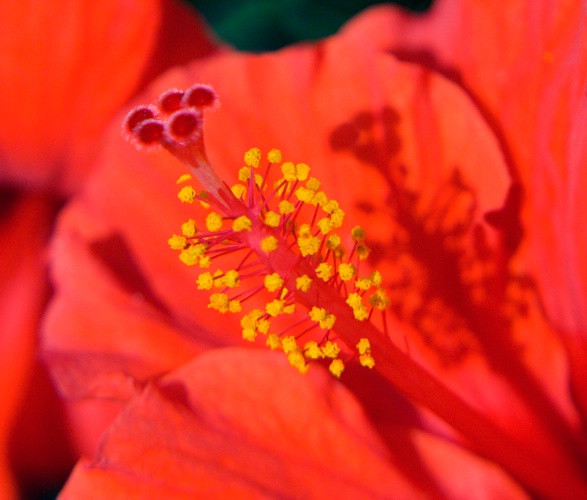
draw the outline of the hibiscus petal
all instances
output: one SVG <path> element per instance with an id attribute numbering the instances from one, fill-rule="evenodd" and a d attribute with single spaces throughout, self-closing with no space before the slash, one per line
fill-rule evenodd
<path id="1" fill-rule="evenodd" d="M 297 47 L 271 55 L 255 57 L 232 54 L 194 64 L 185 82 L 196 79 L 213 84 L 222 98 L 222 108 L 206 117 L 206 143 L 211 162 L 229 179 L 233 178 L 242 152 L 252 146 L 282 149 L 286 158 L 311 164 L 313 173 L 323 181 L 325 191 L 347 209 L 347 217 L 367 228 L 370 245 L 375 241 L 376 265 L 393 280 L 410 283 L 399 291 L 399 321 L 390 330 L 400 346 L 408 342 L 411 355 L 430 368 L 459 395 L 536 444 L 544 434 L 540 420 L 544 418 L 555 434 L 561 428 L 578 423 L 567 387 L 565 354 L 526 290 L 519 292 L 522 305 L 532 308 L 528 315 L 502 311 L 517 306 L 515 300 L 505 296 L 504 283 L 511 279 L 515 290 L 518 277 L 510 276 L 503 236 L 485 223 L 484 216 L 502 208 L 506 201 L 511 180 L 498 140 L 472 99 L 461 89 L 437 73 L 380 52 L 371 52 L 351 38 L 343 36 L 310 49 Z M 526 397 L 530 399 L 534 411 L 528 412 Z M 229 78 L 229 74 L 243 75 L 241 79 Z M 549 450 L 553 443 L 540 443 Z"/>
<path id="2" fill-rule="evenodd" d="M 0 157 L 2 161 L 2 179 L 37 184 L 56 182 L 67 191 L 76 186 L 88 168 L 92 156 L 90 149 L 96 146 L 97 135 L 121 104 L 125 102 L 140 82 L 147 66 L 150 76 L 174 63 L 187 61 L 189 57 L 207 55 L 212 49 L 212 43 L 206 38 L 204 24 L 174 1 L 160 0 L 133 1 L 122 4 L 115 0 L 92 2 L 81 0 L 62 0 L 48 3 L 44 2 L 8 0 L 0 4 L 0 18 L 4 20 L 0 36 L 0 71 L 4 76 L 0 84 L 0 112 L 10 124 L 0 130 Z M 164 63 L 153 58 L 166 56 L 174 49 L 176 54 Z"/>
<path id="3" fill-rule="evenodd" d="M 542 2 L 538 9 L 535 2 L 520 0 L 504 3 L 499 1 L 473 2 L 458 0 L 438 1 L 428 16 L 413 16 L 389 7 L 374 8 L 350 23 L 344 33 L 362 43 L 393 51 L 408 60 L 423 62 L 460 82 L 477 101 L 507 149 L 512 173 L 522 183 L 524 204 L 521 212 L 525 239 L 517 264 L 521 269 L 530 269 L 535 276 L 549 316 L 563 336 L 570 360 L 576 398 L 587 416 L 587 390 L 585 384 L 587 360 L 585 333 L 587 329 L 587 277 L 585 232 L 583 228 L 584 198 L 577 193 L 585 183 L 583 166 L 586 160 L 585 133 L 587 69 L 587 58 L 584 51 L 587 35 L 584 21 L 587 11 L 584 2 Z"/>
<path id="4" fill-rule="evenodd" d="M 23 468 L 42 461 L 43 457 L 31 460 L 21 455 L 23 442 L 13 435 L 27 392 L 33 385 L 33 373 L 38 367 L 36 358 L 37 336 L 37 325 L 49 292 L 43 257 L 43 248 L 48 228 L 47 221 L 51 216 L 53 208 L 51 201 L 41 196 L 17 196 L 8 206 L 2 206 L 0 257 L 2 264 L 0 271 L 0 346 L 3 361 L 0 365 L 0 378 L 2 385 L 0 400 L 0 448 L 2 452 L 0 459 L 0 497 L 10 498 L 14 490 L 8 462 L 10 452 Z M 65 452 L 59 457 L 52 457 L 54 472 L 63 474 L 70 464 Z M 44 414 L 44 421 L 51 424 L 46 436 L 50 439 L 58 434 L 61 438 L 59 422 L 51 421 L 57 416 Z M 29 481 L 32 485 L 39 477 L 29 468 Z M 46 411 L 48 397 L 36 401 Z M 11 197 L 6 193 L 2 192 L 3 204 Z M 42 446 L 38 446 L 37 451 L 41 452 Z"/>
<path id="5" fill-rule="evenodd" d="M 94 498 L 107 492 L 131 496 L 147 493 L 151 496 L 182 498 L 201 496 L 216 498 L 231 496 L 324 498 L 342 494 L 356 498 L 413 497 L 423 493 L 431 482 L 418 482 L 429 466 L 433 475 L 447 472 L 437 457 L 442 456 L 451 467 L 459 467 L 459 478 L 455 481 L 448 480 L 445 492 L 449 497 L 470 494 L 472 485 L 489 494 L 505 498 L 524 498 L 523 493 L 501 473 L 448 444 L 425 435 L 417 435 L 412 443 L 421 462 L 414 464 L 411 481 L 403 476 L 401 463 L 392 466 L 388 452 L 373 432 L 354 399 L 341 385 L 319 368 L 302 377 L 292 370 L 283 357 L 274 353 L 241 349 L 223 349 L 207 353 L 161 380 L 131 402 L 105 437 L 95 461 L 79 464 L 62 493 L 62 498 Z M 398 430 L 405 442 L 411 441 L 409 430 Z"/>
<path id="6" fill-rule="evenodd" d="M 69 397 L 105 397 L 126 399 L 151 376 L 158 375 L 184 362 L 202 349 L 206 341 L 195 338 L 196 324 L 179 324 L 180 318 L 173 320 L 156 303 L 148 300 L 148 291 L 135 281 L 122 287 L 116 276 L 98 260 L 80 240 L 80 236 L 62 230 L 62 236 L 53 242 L 53 271 L 59 281 L 55 300 L 51 303 L 45 319 L 43 345 L 44 356 L 61 388 Z M 81 211 L 72 211 L 79 223 Z M 67 215 L 62 224 L 68 224 Z"/>

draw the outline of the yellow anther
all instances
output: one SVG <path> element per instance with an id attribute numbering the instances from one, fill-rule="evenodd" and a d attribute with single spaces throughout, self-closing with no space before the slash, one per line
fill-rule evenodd
<path id="1" fill-rule="evenodd" d="M 262 318 L 257 321 L 257 330 L 261 333 L 266 335 L 267 334 L 269 330 L 270 324 L 269 320 L 264 318 Z"/>
<path id="2" fill-rule="evenodd" d="M 281 170 L 284 177 L 286 181 L 292 182 L 296 180 L 297 179 L 296 175 L 296 166 L 291 162 L 286 162 L 281 165 Z"/>
<path id="3" fill-rule="evenodd" d="M 288 361 L 293 367 L 297 369 L 303 374 L 307 372 L 309 368 L 309 366 L 305 361 L 303 354 L 299 351 L 290 353 L 287 355 Z"/>
<path id="4" fill-rule="evenodd" d="M 270 163 L 281 163 L 282 161 L 282 154 L 280 150 L 276 149 L 271 149 L 267 154 L 267 158 Z"/>
<path id="5" fill-rule="evenodd" d="M 200 200 L 200 202 L 199 202 L 201 207 L 207 210 L 209 209 L 211 205 L 208 203 L 204 201 Z"/>
<path id="6" fill-rule="evenodd" d="M 223 285 L 229 288 L 234 288 L 239 286 L 240 284 L 240 277 L 238 271 L 234 270 L 230 270 L 225 273 L 225 274 L 223 278 Z"/>
<path id="7" fill-rule="evenodd" d="M 272 252 L 278 248 L 278 239 L 271 235 L 267 237 L 262 239 L 260 245 L 263 252 L 268 253 Z"/>
<path id="8" fill-rule="evenodd" d="M 242 333 L 242 335 L 243 339 L 252 342 L 256 339 L 257 333 L 255 330 L 247 328 L 243 328 Z"/>
<path id="9" fill-rule="evenodd" d="M 370 279 L 372 283 L 375 287 L 380 287 L 383 281 L 381 273 L 378 271 L 373 271 L 370 276 Z"/>
<path id="10" fill-rule="evenodd" d="M 268 320 L 260 319 L 264 313 L 258 309 L 254 309 L 245 315 L 241 320 L 241 325 L 243 328 L 243 338 L 251 341 L 255 339 L 258 331 L 266 334 L 268 330 L 269 326 Z"/>
<path id="11" fill-rule="evenodd" d="M 254 178 L 255 180 L 255 184 L 260 188 L 262 185 L 264 181 L 264 177 L 260 174 L 255 174 Z"/>
<path id="12" fill-rule="evenodd" d="M 312 202 L 313 205 L 324 206 L 328 204 L 328 199 L 326 195 L 323 191 L 317 191 L 313 197 Z"/>
<path id="13" fill-rule="evenodd" d="M 356 293 L 351 293 L 347 298 L 346 302 L 353 310 L 354 316 L 357 320 L 362 321 L 368 318 L 368 311 L 366 307 L 363 303 L 360 295 Z"/>
<path id="14" fill-rule="evenodd" d="M 172 237 L 168 239 L 168 243 L 172 250 L 180 250 L 184 249 L 187 243 L 186 237 L 178 235 L 173 235 Z"/>
<path id="15" fill-rule="evenodd" d="M 210 302 L 208 305 L 209 308 L 215 309 L 222 313 L 230 312 L 235 313 L 241 312 L 242 310 L 239 300 L 229 300 L 226 294 L 222 293 L 215 293 L 210 296 Z"/>
<path id="16" fill-rule="evenodd" d="M 193 203 L 193 202 L 196 197 L 196 193 L 194 189 L 190 186 L 185 186 L 181 188 L 181 189 L 178 193 L 178 198 L 184 203 Z"/>
<path id="17" fill-rule="evenodd" d="M 214 280 L 210 272 L 204 272 L 199 275 L 197 279 L 197 288 L 201 290 L 210 290 L 214 284 Z"/>
<path id="18" fill-rule="evenodd" d="M 327 341 L 322 347 L 321 349 L 324 356 L 324 357 L 329 358 L 336 358 L 340 352 L 340 347 L 336 343 L 331 341 Z"/>
<path id="19" fill-rule="evenodd" d="M 195 265 L 205 250 L 205 246 L 200 244 L 194 245 L 182 250 L 179 256 L 180 260 L 185 264 L 189 266 Z"/>
<path id="20" fill-rule="evenodd" d="M 312 280 L 306 275 L 304 275 L 297 278 L 296 279 L 296 288 L 304 292 L 308 292 L 310 288 Z"/>
<path id="21" fill-rule="evenodd" d="M 363 228 L 359 226 L 355 226 L 351 231 L 351 236 L 354 241 L 363 241 L 366 237 L 366 232 Z"/>
<path id="22" fill-rule="evenodd" d="M 381 289 L 377 289 L 371 296 L 369 299 L 370 306 L 376 307 L 381 310 L 384 310 L 390 306 L 390 300 L 385 291 Z"/>
<path id="23" fill-rule="evenodd" d="M 211 232 L 215 232 L 221 229 L 222 225 L 222 218 L 219 214 L 214 212 L 210 212 L 207 216 L 205 222 L 206 228 Z"/>
<path id="24" fill-rule="evenodd" d="M 229 304 L 229 312 L 234 313 L 238 313 L 242 312 L 242 307 L 240 301 L 241 300 L 230 300 L 228 306 Z"/>
<path id="25" fill-rule="evenodd" d="M 281 347 L 281 340 L 279 336 L 275 334 L 271 334 L 267 336 L 266 345 L 270 347 L 273 350 L 277 349 Z"/>
<path id="26" fill-rule="evenodd" d="M 345 212 L 341 209 L 336 209 L 330 214 L 330 218 L 332 222 L 333 227 L 335 228 L 339 228 L 343 225 L 345 214 Z"/>
<path id="27" fill-rule="evenodd" d="M 298 163 L 296 166 L 296 176 L 297 180 L 302 181 L 308 179 L 309 171 L 310 173 L 310 168 L 307 164 L 303 163 Z"/>
<path id="28" fill-rule="evenodd" d="M 283 350 L 286 354 L 294 352 L 299 352 L 300 350 L 295 337 L 293 336 L 286 336 L 282 338 L 282 346 Z"/>
<path id="29" fill-rule="evenodd" d="M 275 212 L 271 211 L 268 211 L 265 215 L 264 221 L 267 226 L 272 227 L 274 228 L 279 226 L 280 222 L 280 215 Z"/>
<path id="30" fill-rule="evenodd" d="M 320 248 L 320 240 L 319 238 L 304 234 L 299 236 L 297 240 L 298 246 L 303 257 L 304 256 L 313 255 L 317 253 Z"/>
<path id="31" fill-rule="evenodd" d="M 316 192 L 320 189 L 321 183 L 319 180 L 313 177 L 310 177 L 306 183 L 306 188 L 314 192 Z"/>
<path id="32" fill-rule="evenodd" d="M 280 299 L 274 299 L 274 300 L 266 304 L 266 308 L 265 309 L 267 313 L 268 314 L 273 317 L 283 313 L 285 305 L 285 301 Z"/>
<path id="33" fill-rule="evenodd" d="M 283 314 L 293 314 L 295 311 L 295 304 L 291 304 L 289 305 L 284 307 L 283 312 Z"/>
<path id="34" fill-rule="evenodd" d="M 329 236 L 326 239 L 326 248 L 329 250 L 335 250 L 339 248 L 341 244 L 341 239 L 338 235 L 334 234 Z"/>
<path id="35" fill-rule="evenodd" d="M 370 341 L 366 338 L 361 338 L 357 344 L 356 343 L 356 347 L 360 355 L 370 352 Z"/>
<path id="36" fill-rule="evenodd" d="M 295 192 L 295 194 L 299 201 L 303 202 L 304 203 L 315 204 L 314 200 L 316 193 L 313 191 L 307 188 L 303 187 L 299 187 Z"/>
<path id="37" fill-rule="evenodd" d="M 329 370 L 336 378 L 340 378 L 341 375 L 344 370 L 344 364 L 342 360 L 338 359 L 334 359 L 330 364 L 329 366 Z"/>
<path id="38" fill-rule="evenodd" d="M 284 280 L 277 273 L 273 273 L 264 277 L 264 285 L 266 289 L 270 292 L 274 292 L 278 290 L 283 286 Z"/>
<path id="39" fill-rule="evenodd" d="M 189 219 L 189 220 L 181 225 L 182 234 L 187 238 L 191 238 L 196 234 L 197 230 L 195 221 L 193 219 Z"/>
<path id="40" fill-rule="evenodd" d="M 211 257 L 207 255 L 200 257 L 199 262 L 199 267 L 203 269 L 208 268 L 210 267 L 211 263 Z"/>
<path id="41" fill-rule="evenodd" d="M 256 330 L 256 325 L 257 319 L 263 315 L 262 311 L 258 309 L 254 309 L 242 317 L 240 323 L 243 328 L 246 328 Z"/>
<path id="42" fill-rule="evenodd" d="M 369 278 L 361 278 L 355 281 L 355 288 L 361 290 L 368 290 L 372 285 L 371 279 Z"/>
<path id="43" fill-rule="evenodd" d="M 215 293 L 210 296 L 210 301 L 207 307 L 217 310 L 222 313 L 226 313 L 229 309 L 229 300 L 227 295 L 223 293 Z"/>
<path id="44" fill-rule="evenodd" d="M 371 354 L 364 354 L 359 356 L 359 361 L 361 365 L 362 366 L 371 369 L 375 366 L 375 362 Z"/>
<path id="45" fill-rule="evenodd" d="M 361 338 L 359 342 L 358 342 L 356 346 L 359 353 L 359 360 L 361 365 L 368 368 L 373 368 L 375 364 L 374 360 L 371 354 L 371 348 L 369 340 L 366 338 Z"/>
<path id="46" fill-rule="evenodd" d="M 298 235 L 303 237 L 310 236 L 311 234 L 311 228 L 309 224 L 305 223 L 303 224 L 301 224 L 298 229 Z"/>
<path id="47" fill-rule="evenodd" d="M 327 282 L 332 276 L 334 272 L 332 266 L 326 263 L 322 263 L 317 266 L 316 270 L 315 270 L 318 277 Z"/>
<path id="48" fill-rule="evenodd" d="M 308 313 L 310 317 L 313 321 L 317 322 L 321 320 L 328 314 L 326 310 L 323 308 L 321 308 L 314 306 Z"/>
<path id="49" fill-rule="evenodd" d="M 184 174 L 183 174 L 177 179 L 176 183 L 179 184 L 180 184 L 189 180 L 193 178 L 192 177 L 190 174 L 186 173 Z"/>
<path id="50" fill-rule="evenodd" d="M 232 227 L 235 232 L 250 231 L 252 230 L 252 222 L 247 216 L 243 215 L 234 220 L 233 223 Z"/>
<path id="51" fill-rule="evenodd" d="M 363 260 L 367 259 L 371 251 L 369 247 L 363 242 L 359 242 L 356 247 L 356 251 L 358 256 L 360 260 Z"/>
<path id="52" fill-rule="evenodd" d="M 332 221 L 328 218 L 321 218 L 317 223 L 317 225 L 323 235 L 327 234 L 332 230 L 333 226 L 333 225 Z"/>
<path id="53" fill-rule="evenodd" d="M 306 358 L 311 359 L 318 359 L 322 357 L 322 353 L 321 349 L 316 341 L 308 341 L 304 346 L 304 353 Z"/>
<path id="54" fill-rule="evenodd" d="M 325 203 L 321 205 L 323 210 L 327 213 L 330 214 L 339 209 L 341 208 L 336 200 L 330 200 Z"/>
<path id="55" fill-rule="evenodd" d="M 246 152 L 244 156 L 244 161 L 246 165 L 256 168 L 258 167 L 261 159 L 261 150 L 258 148 L 252 148 Z"/>
<path id="56" fill-rule="evenodd" d="M 295 206 L 290 202 L 286 200 L 282 200 L 278 205 L 278 207 L 280 214 L 288 214 L 294 212 L 295 208 Z"/>
<path id="57" fill-rule="evenodd" d="M 338 269 L 338 273 L 342 281 L 348 281 L 352 279 L 356 276 L 357 270 L 355 266 L 351 263 L 341 263 Z"/>
<path id="58" fill-rule="evenodd" d="M 239 199 L 244 199 L 246 195 L 247 191 L 247 187 L 241 184 L 236 184 L 231 187 L 231 189 L 232 193 Z"/>
<path id="59" fill-rule="evenodd" d="M 297 181 L 305 181 L 308 177 L 309 172 L 310 174 L 310 167 L 304 163 L 299 163 L 296 165 L 289 161 L 281 165 L 281 172 L 285 180 L 290 182 Z"/>
<path id="60" fill-rule="evenodd" d="M 323 329 L 328 330 L 332 329 L 335 322 L 336 318 L 335 316 L 329 313 L 323 308 L 319 308 L 315 306 L 309 311 L 309 315 L 312 320 L 319 323 L 320 327 Z"/>
<path id="61" fill-rule="evenodd" d="M 250 178 L 251 173 L 250 171 L 250 167 L 243 167 L 239 169 L 238 174 L 238 179 L 242 182 L 247 182 Z"/>

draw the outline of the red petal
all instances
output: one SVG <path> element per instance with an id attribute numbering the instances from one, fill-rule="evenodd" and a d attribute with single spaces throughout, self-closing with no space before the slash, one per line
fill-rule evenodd
<path id="1" fill-rule="evenodd" d="M 322 370 L 317 369 L 302 377 L 290 367 L 282 355 L 246 349 L 226 349 L 206 354 L 167 377 L 132 401 L 106 436 L 95 461 L 79 464 L 62 493 L 63 498 L 94 498 L 107 492 L 133 497 L 148 492 L 149 496 L 184 498 L 196 496 L 213 497 L 256 496 L 328 498 L 340 494 L 354 498 L 415 497 L 432 488 L 437 475 L 446 471 L 438 457 L 443 456 L 446 464 L 459 469 L 458 481 L 448 481 L 441 493 L 451 496 L 465 495 L 473 485 L 490 494 L 514 498 L 524 496 L 505 476 L 453 447 L 419 433 L 412 441 L 406 428 L 398 430 L 397 435 L 414 446 L 421 462 L 412 464 L 411 478 L 405 477 L 405 462 L 394 467 L 389 455 L 369 426 L 357 404 L 347 391 Z M 425 479 L 427 465 L 433 480 Z"/>
<path id="2" fill-rule="evenodd" d="M 39 486 L 38 481 L 52 480 L 48 472 L 63 476 L 71 462 L 71 458 L 67 453 L 67 446 L 64 442 L 59 414 L 55 414 L 55 401 L 46 385 L 37 384 L 34 375 L 39 368 L 37 358 L 37 328 L 49 291 L 44 262 L 44 246 L 48 230 L 48 221 L 53 213 L 53 203 L 44 197 L 25 196 L 9 201 L 10 195 L 3 191 L 1 227 L 2 241 L 0 248 L 0 345 L 2 360 L 0 366 L 0 379 L 2 386 L 0 397 L 0 447 L 3 451 L 0 466 L 0 497 L 10 498 L 14 486 L 7 461 L 11 460 L 22 471 L 26 470 L 29 487 Z M 35 411 L 43 412 L 43 422 L 47 427 L 35 450 L 36 456 L 27 456 L 22 452 L 27 451 L 26 436 L 21 435 L 18 419 L 24 416 L 31 418 L 39 425 L 39 420 L 35 418 Z M 44 445 L 59 436 L 63 452 L 59 457 L 54 456 L 48 459 Z M 38 390 L 45 393 L 36 393 L 34 408 L 26 408 L 24 404 L 26 396 Z"/>
<path id="3" fill-rule="evenodd" d="M 132 274 L 127 282 L 98 258 L 99 250 L 93 251 L 85 245 L 80 235 L 68 227 L 73 218 L 79 224 L 84 215 L 81 210 L 72 207 L 62 221 L 61 237 L 55 239 L 53 246 L 53 271 L 58 283 L 55 297 L 46 316 L 44 342 L 44 353 L 62 389 L 71 397 L 105 397 L 125 399 L 150 377 L 160 374 L 186 361 L 202 348 L 202 341 L 196 338 L 197 324 L 180 318 L 170 319 L 164 303 L 160 302 L 148 282 L 142 278 L 140 262 L 134 262 L 132 253 L 121 265 L 125 271 L 136 266 L 136 274 Z M 82 223 L 85 234 L 93 242 L 107 242 L 110 234 L 102 239 L 96 221 L 88 220 L 88 224 Z M 123 258 L 121 246 L 114 248 L 115 256 Z"/>
<path id="4" fill-rule="evenodd" d="M 429 15 L 421 17 L 407 15 L 388 7 L 375 8 L 348 25 L 344 34 L 361 43 L 391 50 L 408 60 L 416 60 L 438 69 L 461 83 L 479 103 L 507 149 L 513 174 L 521 181 L 524 189 L 522 219 L 526 241 L 518 260 L 521 268 L 531 270 L 537 280 L 550 318 L 563 335 L 571 362 L 576 397 L 587 415 L 587 391 L 585 383 L 587 360 L 587 264 L 587 243 L 583 221 L 585 198 L 579 193 L 587 181 L 584 166 L 587 159 L 585 124 L 587 117 L 587 103 L 584 90 L 587 83 L 587 57 L 584 49 L 587 39 L 584 19 L 587 14 L 584 2 L 542 2 L 538 8 L 534 2 L 519 0 L 505 3 L 498 1 L 476 2 L 445 0 L 437 3 Z"/>
<path id="5" fill-rule="evenodd" d="M 93 152 L 87 149 L 96 147 L 97 135 L 116 111 L 136 89 L 142 78 L 150 76 L 174 63 L 187 61 L 192 56 L 208 55 L 213 46 L 204 34 L 204 25 L 174 1 L 160 0 L 133 1 L 122 4 L 115 0 L 88 2 L 81 0 L 60 0 L 51 3 L 8 0 L 0 4 L 0 17 L 3 21 L 0 37 L 0 71 L 4 76 L 0 83 L 0 112 L 6 124 L 0 131 L 0 157 L 2 161 L 2 179 L 35 184 L 56 183 L 67 190 L 75 187 L 88 170 Z M 168 56 L 171 51 L 176 51 L 175 56 L 163 62 L 155 58 Z"/>
<path id="6" fill-rule="evenodd" d="M 506 237 L 484 223 L 483 216 L 503 206 L 509 186 L 507 168 L 496 137 L 473 102 L 462 90 L 438 74 L 415 65 L 400 62 L 388 54 L 367 51 L 344 38 L 307 50 L 298 48 L 260 57 L 229 55 L 193 65 L 193 77 L 212 84 L 221 96 L 222 108 L 206 117 L 205 133 L 209 157 L 227 179 L 233 179 L 243 152 L 251 146 L 282 149 L 287 160 L 307 162 L 323 182 L 326 193 L 340 202 L 352 224 L 362 224 L 379 252 L 377 266 L 401 283 L 403 272 L 414 272 L 412 288 L 403 289 L 398 299 L 402 323 L 394 323 L 390 330 L 398 345 L 404 345 L 458 394 L 536 445 L 544 435 L 541 419 L 546 415 L 545 406 L 565 416 L 548 424 L 556 434 L 559 428 L 578 424 L 567 386 L 564 351 L 539 312 L 529 290 L 520 291 L 520 301 L 532 310 L 527 316 L 503 310 L 516 304 L 503 294 L 515 292 L 516 278 L 508 268 Z M 485 296 L 483 306 L 471 304 L 474 283 Z M 491 268 L 486 278 L 474 278 L 475 273 L 485 274 Z M 460 267 L 459 255 L 470 267 Z M 229 74 L 242 75 L 244 79 L 229 78 Z M 540 443 L 549 451 L 554 444 Z M 271 86 L 263 84 L 271 76 Z"/>

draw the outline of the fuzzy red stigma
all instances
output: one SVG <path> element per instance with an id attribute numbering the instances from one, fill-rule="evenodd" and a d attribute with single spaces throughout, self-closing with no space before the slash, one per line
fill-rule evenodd
<path id="1" fill-rule="evenodd" d="M 180 90 L 170 90 L 160 95 L 157 106 L 162 113 L 169 114 L 173 113 L 183 108 L 182 99 L 184 96 L 184 92 Z"/>
<path id="2" fill-rule="evenodd" d="M 186 91 L 183 100 L 184 105 L 189 107 L 204 108 L 215 107 L 218 103 L 218 96 L 212 87 L 205 85 L 195 85 Z"/>

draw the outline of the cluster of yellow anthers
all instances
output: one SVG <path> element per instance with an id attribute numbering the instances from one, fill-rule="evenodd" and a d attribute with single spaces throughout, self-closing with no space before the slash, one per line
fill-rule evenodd
<path id="1" fill-rule="evenodd" d="M 181 225 L 181 234 L 172 235 L 168 243 L 186 265 L 201 268 L 196 287 L 210 292 L 209 307 L 223 313 L 240 313 L 243 339 L 254 341 L 260 333 L 271 348 L 284 350 L 291 364 L 304 373 L 308 368 L 308 360 L 329 360 L 329 369 L 337 378 L 342 374 L 345 361 L 358 357 L 360 364 L 371 369 L 374 365 L 369 340 L 359 336 L 360 322 L 369 321 L 375 308 L 384 311 L 390 303 L 381 287 L 382 279 L 378 271 L 361 277 L 360 264 L 369 254 L 364 231 L 358 226 L 351 231 L 353 246 L 349 254 L 344 251 L 341 238 L 334 231 L 341 228 L 345 214 L 336 201 L 329 199 L 321 189 L 321 182 L 310 175 L 310 167 L 303 163 L 283 162 L 280 150 L 271 150 L 263 162 L 261 151 L 255 147 L 244 154 L 244 165 L 238 172 L 239 182 L 230 188 L 220 179 L 207 158 L 203 138 L 203 110 L 217 105 L 217 95 L 210 86 L 196 85 L 186 91 L 172 90 L 163 93 L 154 104 L 136 107 L 127 117 L 124 129 L 139 147 L 164 147 L 184 163 L 206 190 L 197 192 L 188 182 L 193 176 L 187 174 L 178 179 L 180 200 L 185 203 L 200 203 L 207 211 L 204 221 L 191 219 Z M 354 339 L 346 343 L 336 330 Z M 386 334 L 385 312 L 382 325 Z M 349 324 L 356 321 L 356 328 Z"/>
<path id="2" fill-rule="evenodd" d="M 319 340 L 309 340 L 301 347 L 295 335 L 279 335 L 270 332 L 272 318 L 294 314 L 297 306 L 295 292 L 287 288 L 285 277 L 262 266 L 254 253 L 243 247 L 243 239 L 238 233 L 248 233 L 248 241 L 257 240 L 261 251 L 269 255 L 280 247 L 294 249 L 314 270 L 313 275 L 301 274 L 295 277 L 296 291 L 308 292 L 314 280 L 320 280 L 343 294 L 356 319 L 362 321 L 368 319 L 374 307 L 384 309 L 390 304 L 380 287 L 382 279 L 378 271 L 366 277 L 358 277 L 360 262 L 368 257 L 369 250 L 364 241 L 366 234 L 359 226 L 350 231 L 354 245 L 350 254 L 346 256 L 339 236 L 332 231 L 341 227 L 345 214 L 336 201 L 329 199 L 320 188 L 320 181 L 309 175 L 310 167 L 303 163 L 283 162 L 280 150 L 271 150 L 267 155 L 268 164 L 264 175 L 258 173 L 261 163 L 261 151 L 256 147 L 244 153 L 245 166 L 239 170 L 239 182 L 231 188 L 232 193 L 247 207 L 254 210 L 247 215 L 223 214 L 211 209 L 206 197 L 187 184 L 180 189 L 178 196 L 184 204 L 199 201 L 208 211 L 205 221 L 205 231 L 199 231 L 193 218 L 182 224 L 181 235 L 173 235 L 169 240 L 170 247 L 180 251 L 179 258 L 188 266 L 196 265 L 204 270 L 197 278 L 198 289 L 211 291 L 209 307 L 223 313 L 243 313 L 243 303 L 259 290 L 236 291 L 243 286 L 243 274 L 263 275 L 263 289 L 274 295 L 265 304 L 264 310 L 255 308 L 243 314 L 241 321 L 243 339 L 254 341 L 259 333 L 265 335 L 268 347 L 283 349 L 292 365 L 304 373 L 308 368 L 307 360 L 332 359 L 329 369 L 336 376 L 340 376 L 344 368 L 344 361 L 340 358 L 341 348 L 332 335 L 337 316 L 325 307 L 313 306 L 307 313 L 306 322 L 297 323 L 297 330 L 306 334 L 318 328 L 324 332 Z M 237 269 L 208 271 L 215 257 L 241 249 L 246 254 Z M 368 339 L 363 338 L 356 346 L 360 363 L 369 368 L 374 366 Z M 272 186 L 268 186 L 268 172 L 273 165 L 280 165 L 281 175 Z M 364 295 L 374 287 L 374 291 L 365 304 Z M 184 183 L 191 178 L 185 174 L 177 182 Z M 309 215 L 309 222 L 299 222 L 303 215 Z M 257 220 L 250 219 L 253 212 Z"/>

